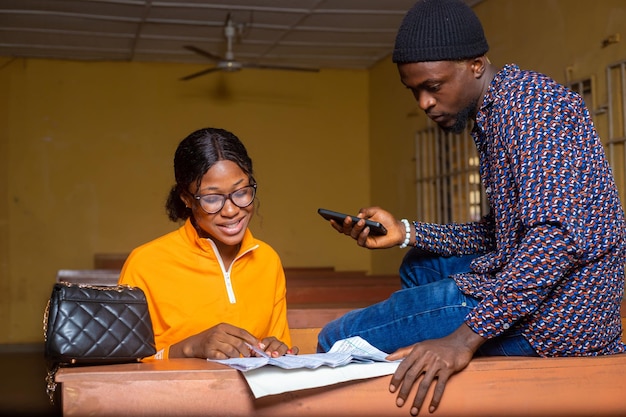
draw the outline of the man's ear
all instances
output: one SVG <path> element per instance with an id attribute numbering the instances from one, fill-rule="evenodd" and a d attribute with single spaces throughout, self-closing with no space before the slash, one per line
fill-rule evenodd
<path id="1" fill-rule="evenodd" d="M 483 56 L 477 57 L 472 59 L 470 64 L 473 72 L 476 79 L 480 79 L 485 73 L 487 66 L 489 62 L 488 58 L 484 55 Z"/>

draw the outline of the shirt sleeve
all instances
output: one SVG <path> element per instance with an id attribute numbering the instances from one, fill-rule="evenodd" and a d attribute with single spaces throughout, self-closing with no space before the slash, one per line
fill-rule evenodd
<path id="1" fill-rule="evenodd" d="M 479 222 L 472 222 L 460 224 L 453 223 L 444 225 L 419 222 L 414 222 L 416 241 L 415 247 L 445 256 L 473 254 L 487 252 L 493 249 L 495 242 L 494 224 L 492 216 L 487 215 Z"/>

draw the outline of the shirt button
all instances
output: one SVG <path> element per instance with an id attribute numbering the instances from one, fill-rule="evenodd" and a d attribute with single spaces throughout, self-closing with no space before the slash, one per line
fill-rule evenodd
<path id="1" fill-rule="evenodd" d="M 510 325 L 508 324 L 504 324 L 503 327 L 506 331 L 507 330 L 510 328 Z"/>
<path id="2" fill-rule="evenodd" d="M 461 304 L 464 308 L 465 307 L 467 306 L 466 302 L 462 302 Z"/>
<path id="3" fill-rule="evenodd" d="M 485 190 L 486 193 L 489 194 L 493 191 L 492 190 L 491 187 L 487 187 Z"/>

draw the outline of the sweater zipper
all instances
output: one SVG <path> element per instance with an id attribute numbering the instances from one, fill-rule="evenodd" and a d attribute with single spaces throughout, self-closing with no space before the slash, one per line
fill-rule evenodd
<path id="1" fill-rule="evenodd" d="M 243 252 L 233 260 L 228 270 L 225 270 L 223 262 L 218 250 L 214 243 L 211 239 L 207 239 L 213 247 L 215 254 L 223 274 L 225 285 L 229 300 L 230 304 L 236 304 L 236 299 L 235 294 L 232 286 L 231 273 L 232 267 L 236 261 L 244 255 L 258 247 L 258 245 L 255 245 Z"/>
<path id="2" fill-rule="evenodd" d="M 224 277 L 226 289 L 228 294 L 229 300 L 231 304 L 235 304 L 236 300 L 233 288 L 232 287 L 232 282 L 230 276 L 230 270 L 224 272 Z"/>

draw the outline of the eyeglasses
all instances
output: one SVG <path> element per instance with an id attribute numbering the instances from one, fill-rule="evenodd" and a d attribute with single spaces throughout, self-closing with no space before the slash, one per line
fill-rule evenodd
<path id="1" fill-rule="evenodd" d="M 194 195 L 194 197 L 199 203 L 203 211 L 208 214 L 214 214 L 220 212 L 228 199 L 235 205 L 240 208 L 248 207 L 253 201 L 255 197 L 257 184 L 252 184 L 236 190 L 228 194 L 214 194 Z"/>

